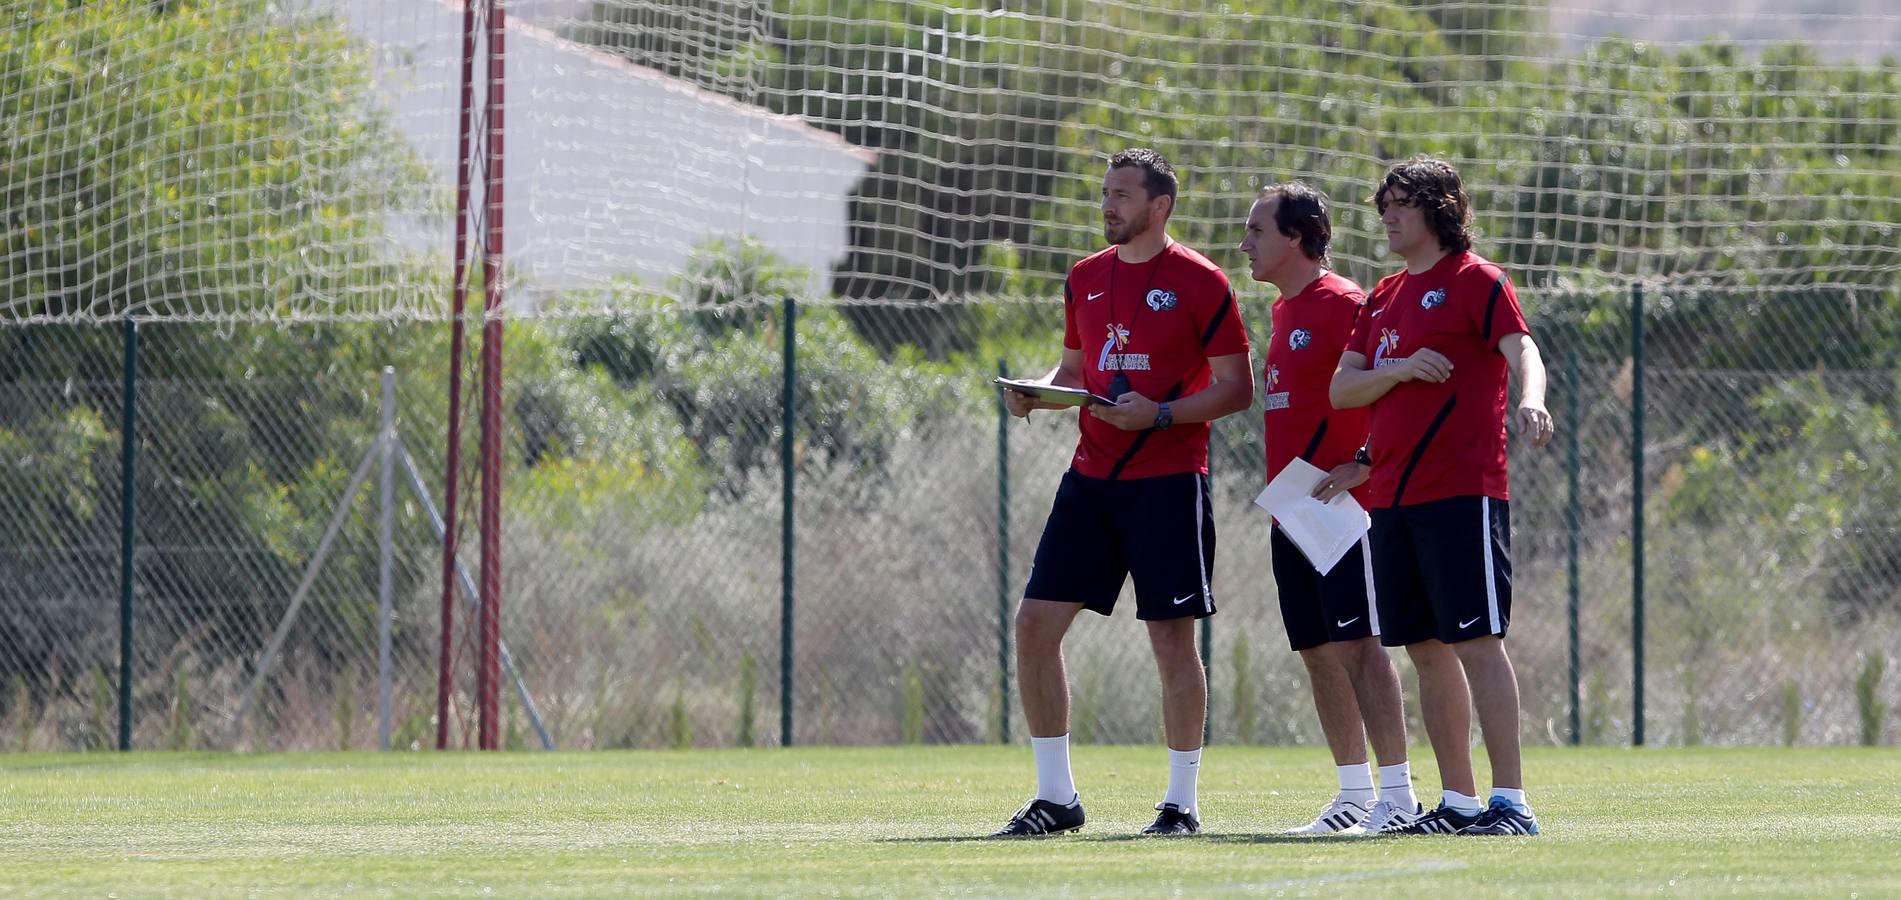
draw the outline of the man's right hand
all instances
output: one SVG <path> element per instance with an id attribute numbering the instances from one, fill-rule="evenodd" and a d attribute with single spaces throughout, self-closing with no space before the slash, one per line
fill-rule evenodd
<path id="1" fill-rule="evenodd" d="M 1401 382 L 1415 380 L 1433 383 L 1442 383 L 1448 380 L 1453 368 L 1451 361 L 1441 353 L 1428 348 L 1422 348 L 1392 368 L 1396 380 Z"/>
<path id="2" fill-rule="evenodd" d="M 1036 408 L 1036 399 L 1033 395 L 1019 391 L 1007 389 L 1004 392 L 1004 399 L 1007 409 L 1011 415 L 1020 418 L 1027 417 L 1032 410 Z"/>

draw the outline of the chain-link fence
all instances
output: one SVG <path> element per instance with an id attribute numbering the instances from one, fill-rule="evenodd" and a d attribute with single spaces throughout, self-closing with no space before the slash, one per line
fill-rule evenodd
<path id="1" fill-rule="evenodd" d="M 783 309 L 763 303 L 510 324 L 506 343 L 502 640 L 508 652 L 505 745 L 560 748 L 758 744 L 797 743 L 985 742 L 1025 736 L 1008 669 L 1008 624 L 1075 432 L 1071 415 L 1002 418 L 989 375 L 1038 373 L 1054 361 L 1061 307 L 1051 304 L 800 306 L 788 380 Z M 1516 615 L 1510 643 L 1523 687 L 1528 741 L 1622 743 L 1637 737 L 1633 545 L 1643 550 L 1642 685 L 1648 744 L 1884 742 L 1898 677 L 1883 666 L 1901 654 L 1901 533 L 1897 533 L 1894 300 L 1826 290 L 1766 298 L 1652 290 L 1639 355 L 1626 294 L 1526 296 L 1553 382 L 1549 401 L 1561 438 L 1540 451 L 1512 442 Z M 446 324 L 137 327 L 130 681 L 132 747 L 377 747 L 386 672 L 393 746 L 432 746 L 441 612 L 440 510 L 445 442 Z M 0 672 L 0 747 L 44 750 L 118 744 L 125 328 L 38 323 L 0 327 Z M 1222 611 L 1207 624 L 1215 742 L 1317 743 L 1305 673 L 1283 641 L 1268 563 L 1265 517 L 1250 502 L 1261 482 L 1261 419 L 1252 411 L 1216 424 L 1212 460 L 1219 545 L 1214 586 Z M 1160 736 L 1159 687 L 1140 626 L 1085 615 L 1067 644 L 1080 740 L 1148 742 Z M 452 637 L 451 744 L 472 745 L 472 589 L 458 588 Z M 396 369 L 389 500 L 382 491 L 383 367 Z M 1644 518 L 1635 544 L 1632 439 L 1640 427 Z M 380 664 L 383 560 L 389 563 L 389 665 Z M 1257 348 L 1267 335 L 1258 297 L 1247 318 Z M 456 526 L 471 538 L 472 478 Z"/>

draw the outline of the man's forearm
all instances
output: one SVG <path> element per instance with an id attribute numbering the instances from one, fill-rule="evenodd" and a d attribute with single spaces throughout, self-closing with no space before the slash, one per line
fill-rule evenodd
<path id="1" fill-rule="evenodd" d="M 1072 372 L 1059 364 L 1044 375 L 1040 380 L 1051 385 L 1065 387 L 1083 387 L 1082 380 L 1078 373 Z"/>
<path id="2" fill-rule="evenodd" d="M 1540 351 L 1534 341 L 1528 336 L 1521 336 L 1514 343 L 1515 352 L 1508 354 L 1513 377 L 1519 382 L 1521 404 L 1544 408 L 1546 403 L 1547 375 Z"/>
<path id="3" fill-rule="evenodd" d="M 1252 404 L 1253 385 L 1251 380 L 1238 380 L 1214 381 L 1206 388 L 1191 395 L 1169 402 L 1173 423 L 1180 424 L 1209 422 L 1230 414 L 1248 409 Z M 1160 402 L 1163 398 L 1153 398 Z"/>
<path id="4" fill-rule="evenodd" d="M 1363 369 L 1343 367 L 1336 371 L 1329 387 L 1329 399 L 1335 409 L 1345 409 L 1368 406 L 1384 396 L 1398 382 L 1386 369 Z"/>

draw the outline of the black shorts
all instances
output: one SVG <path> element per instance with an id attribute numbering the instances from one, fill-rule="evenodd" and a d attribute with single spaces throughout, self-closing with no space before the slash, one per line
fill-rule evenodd
<path id="1" fill-rule="evenodd" d="M 1275 523 L 1271 528 L 1271 561 L 1283 620 L 1291 648 L 1298 652 L 1330 642 L 1353 640 L 1381 634 L 1378 606 L 1373 602 L 1371 560 L 1366 537 L 1348 551 L 1324 577 Z"/>
<path id="2" fill-rule="evenodd" d="M 1130 480 L 1108 480 L 1085 477 L 1072 470 L 1064 473 L 1034 559 L 1024 597 L 1049 601 L 1082 603 L 1086 609 L 1106 616 L 1112 612 L 1127 576 L 1134 575 L 1138 620 L 1162 620 L 1213 615 L 1216 608 L 1209 583 L 1215 548 L 1215 533 L 1207 476 L 1194 472 Z"/>
<path id="3" fill-rule="evenodd" d="M 1453 643 L 1488 635 L 1505 636 L 1511 620 L 1511 582 L 1509 502 L 1481 496 L 1460 496 L 1420 504 L 1372 510 L 1370 535 L 1375 589 L 1384 646 L 1395 647 L 1430 639 Z"/>

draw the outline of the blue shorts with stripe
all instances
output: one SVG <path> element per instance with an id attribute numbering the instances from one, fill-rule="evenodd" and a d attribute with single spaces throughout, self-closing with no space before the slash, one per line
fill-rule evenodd
<path id="1" fill-rule="evenodd" d="M 1510 623 L 1511 599 L 1509 501 L 1480 496 L 1460 496 L 1418 504 L 1371 510 L 1370 536 L 1373 574 L 1382 644 L 1393 648 L 1433 638 L 1450 644 L 1488 635 L 1505 636 Z"/>
<path id="2" fill-rule="evenodd" d="M 1089 610 L 1105 616 L 1112 612 L 1127 578 L 1134 578 L 1138 620 L 1154 620 L 1212 616 L 1216 607 L 1209 583 L 1216 546 L 1208 476 L 1192 472 L 1146 478 L 1110 480 L 1086 477 L 1072 470 L 1064 473 L 1036 553 L 1025 592 L 1026 599 L 1079 603 Z"/>

